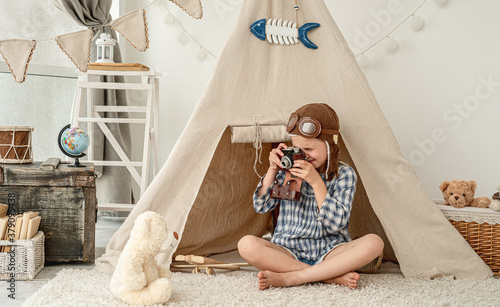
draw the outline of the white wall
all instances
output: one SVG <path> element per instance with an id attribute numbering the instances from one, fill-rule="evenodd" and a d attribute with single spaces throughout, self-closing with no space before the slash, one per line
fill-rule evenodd
<path id="1" fill-rule="evenodd" d="M 365 72 L 372 88 L 401 146 L 403 154 L 413 165 L 427 192 L 435 199 L 442 198 L 438 185 L 444 180 L 459 179 L 476 180 L 479 186 L 477 196 L 491 196 L 500 182 L 499 136 L 500 126 L 500 39 L 498 35 L 500 2 L 496 0 L 467 1 L 463 0 L 448 0 L 446 6 L 439 6 L 434 1 L 428 0 L 417 14 L 425 19 L 425 27 L 419 32 L 412 31 L 406 22 L 391 36 L 399 41 L 399 51 L 388 55 L 382 42 L 366 53 L 373 64 Z M 182 28 L 178 25 L 166 25 L 163 21 L 167 10 L 162 6 L 151 6 L 147 12 L 151 48 L 143 54 L 125 45 L 125 61 L 142 63 L 165 72 L 161 89 L 160 162 L 164 162 L 185 126 L 210 77 L 216 59 L 210 56 L 202 62 L 193 55 L 198 46 L 193 40 L 186 44 L 179 43 L 177 37 Z M 355 54 L 387 34 L 420 5 L 421 0 L 326 0 L 329 9 Z M 235 22 L 242 0 L 203 0 L 205 18 L 198 22 L 191 18 L 169 2 L 164 0 L 181 24 L 204 46 L 216 55 L 220 52 Z M 122 13 L 145 6 L 142 1 L 123 0 Z"/>

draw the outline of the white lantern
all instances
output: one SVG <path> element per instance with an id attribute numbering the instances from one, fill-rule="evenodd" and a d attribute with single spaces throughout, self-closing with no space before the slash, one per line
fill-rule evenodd
<path id="1" fill-rule="evenodd" d="M 97 52 L 97 58 L 96 63 L 114 63 L 113 58 L 114 51 L 114 47 L 116 43 L 116 40 L 112 39 L 110 35 L 106 33 L 101 33 L 100 38 L 96 40 Z"/>

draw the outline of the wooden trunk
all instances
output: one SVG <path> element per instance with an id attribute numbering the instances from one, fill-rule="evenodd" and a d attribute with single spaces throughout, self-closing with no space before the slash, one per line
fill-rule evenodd
<path id="1" fill-rule="evenodd" d="M 15 165 L 0 165 L 0 203 L 8 204 L 9 194 L 14 193 L 16 215 L 28 211 L 39 211 L 42 218 L 40 228 L 45 234 L 45 262 L 77 262 L 94 263 L 95 257 L 96 191 L 95 185 L 94 166 L 90 163 L 82 163 L 87 167 L 69 167 L 69 162 L 60 162 L 60 159 L 52 158 L 43 163 L 35 162 L 31 164 Z"/>

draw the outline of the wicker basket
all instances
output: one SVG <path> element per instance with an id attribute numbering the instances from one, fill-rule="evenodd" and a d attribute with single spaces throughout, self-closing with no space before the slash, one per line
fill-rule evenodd
<path id="1" fill-rule="evenodd" d="M 500 275 L 500 213 L 486 208 L 474 208 L 470 207 L 459 209 L 444 205 L 438 205 L 441 210 L 451 223 L 459 232 L 476 252 L 491 269 L 495 275 Z"/>
<path id="2" fill-rule="evenodd" d="M 11 273 L 15 273 L 14 280 L 32 280 L 44 267 L 45 260 L 44 245 L 45 238 L 43 232 L 39 231 L 31 240 L 17 240 L 13 243 L 7 240 L 0 240 L 0 245 L 16 245 L 14 253 L 0 253 L 0 280 L 9 280 L 11 277 Z M 12 254 L 14 255 L 15 263 L 15 271 L 8 270 L 8 266 L 11 261 Z"/>

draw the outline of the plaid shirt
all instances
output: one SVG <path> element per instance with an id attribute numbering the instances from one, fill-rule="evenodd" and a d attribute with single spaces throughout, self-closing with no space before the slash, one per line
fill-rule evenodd
<path id="1" fill-rule="evenodd" d="M 338 244 L 351 241 L 348 231 L 349 220 L 352 203 L 356 187 L 357 177 L 354 170 L 347 164 L 339 161 L 338 168 L 338 175 L 330 181 L 326 181 L 323 173 L 321 176 L 325 183 L 328 192 L 319 211 L 313 189 L 304 179 L 301 190 L 301 196 L 299 201 L 281 200 L 270 198 L 271 185 L 262 197 L 258 197 L 258 191 L 262 185 L 262 179 L 257 187 L 253 199 L 255 211 L 262 214 L 271 211 L 280 203 L 280 209 L 277 224 L 271 242 L 287 248 L 295 253 L 300 258 L 310 260 L 317 260 Z M 279 171 L 276 177 L 280 186 L 284 184 L 285 171 Z"/>

